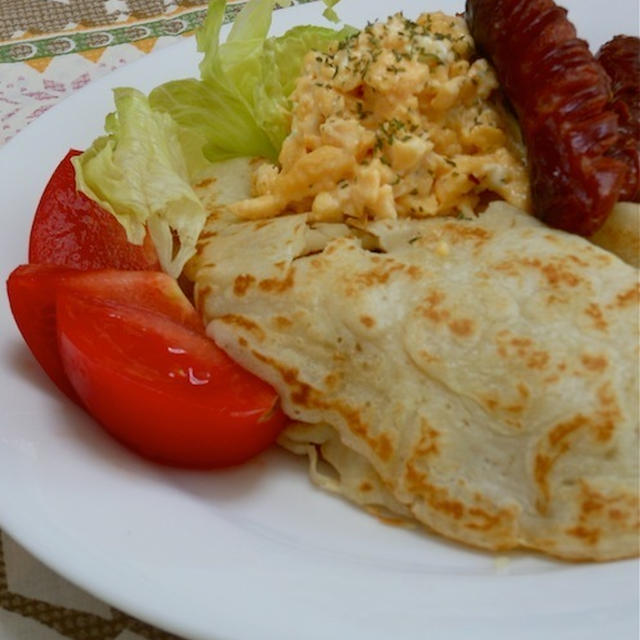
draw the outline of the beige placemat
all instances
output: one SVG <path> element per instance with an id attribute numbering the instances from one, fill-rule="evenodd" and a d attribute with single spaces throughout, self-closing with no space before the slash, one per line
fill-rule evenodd
<path id="1" fill-rule="evenodd" d="M 170 46 L 180 41 L 181 36 L 190 35 L 205 17 L 207 0 L 0 0 L 0 147 L 26 126 L 64 98 L 93 80 L 137 59 L 160 47 Z M 232 19 L 244 2 L 240 0 L 230 0 L 226 19 Z"/>
<path id="2" fill-rule="evenodd" d="M 38 561 L 4 533 L 0 532 L 0 639 L 6 640 L 177 640 L 178 637 L 139 621 L 111 607 L 79 589 L 50 570 Z"/>

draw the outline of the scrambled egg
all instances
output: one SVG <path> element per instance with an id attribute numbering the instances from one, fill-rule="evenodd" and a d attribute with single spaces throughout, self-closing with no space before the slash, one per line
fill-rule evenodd
<path id="1" fill-rule="evenodd" d="M 340 221 L 472 214 L 492 199 L 503 199 L 521 209 L 529 210 L 529 184 L 524 150 L 514 119 L 505 111 L 497 97 L 498 81 L 487 61 L 477 57 L 464 18 L 429 12 L 413 22 L 396 13 L 385 22 L 370 25 L 326 54 L 309 53 L 293 96 L 292 127 L 279 155 L 279 166 L 263 162 L 253 174 L 252 198 L 235 203 L 232 210 L 241 218 L 257 219 L 275 216 L 284 212 L 310 212 L 309 221 Z"/>

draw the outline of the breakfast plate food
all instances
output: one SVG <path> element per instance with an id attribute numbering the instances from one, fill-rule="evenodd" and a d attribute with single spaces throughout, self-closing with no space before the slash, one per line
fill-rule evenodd
<path id="1" fill-rule="evenodd" d="M 55 391 L 20 345 L 5 304 L 0 524 L 44 561 L 88 590 L 134 614 L 188 637 L 270 638 L 379 637 L 508 637 L 625 635 L 637 625 L 637 562 L 623 559 L 637 554 L 637 397 L 633 369 L 637 268 L 579 236 L 550 228 L 520 210 L 538 206 L 550 225 L 590 235 L 602 224 L 600 209 L 613 206 L 610 191 L 622 192 L 623 161 L 595 162 L 597 173 L 615 177 L 586 192 L 594 213 L 582 227 L 568 186 L 544 190 L 538 168 L 531 173 L 531 206 L 526 153 L 510 110 L 490 98 L 499 83 L 487 62 L 474 56 L 460 7 L 406 0 L 393 7 L 405 14 L 387 19 L 386 3 L 340 3 L 340 18 L 364 31 L 334 31 L 341 44 L 331 50 L 326 31 L 303 32 L 319 49 L 306 60 L 289 128 L 282 129 L 284 75 L 269 79 L 254 123 L 238 116 L 237 128 L 256 134 L 233 139 L 181 107 L 185 91 L 207 103 L 209 86 L 175 79 L 199 73 L 193 41 L 156 54 L 84 90 L 27 130 L 0 155 L 7 186 L 6 274 L 24 260 L 31 221 L 47 177 L 69 148 L 90 149 L 73 160 L 81 190 L 117 216 L 132 240 L 143 242 L 146 224 L 164 270 L 190 280 L 209 335 L 235 360 L 274 387 L 291 422 L 279 436 L 281 446 L 308 458 L 314 483 L 374 512 L 375 518 L 313 487 L 300 460 L 276 448 L 229 470 L 187 472 L 147 463 L 116 444 L 85 414 Z M 86 389 L 99 356 L 82 360 L 91 343 L 77 340 L 84 327 L 139 316 L 111 296 L 106 315 L 76 301 L 83 286 L 67 283 L 57 300 L 63 365 L 75 395 L 120 439 L 153 459 L 187 456 L 198 467 L 248 458 L 236 448 L 214 461 L 209 445 L 182 449 L 173 441 L 135 439 L 113 422 L 112 380 L 92 396 Z M 257 71 L 250 54 L 255 43 L 237 26 L 235 47 L 204 53 L 203 82 L 218 83 L 218 97 L 248 88 L 227 81 Z M 634 7 L 624 1 L 594 13 L 567 2 L 578 31 L 596 48 L 633 23 Z M 275 12 L 273 30 L 322 21 L 320 2 Z M 279 407 L 267 402 L 257 422 L 279 431 Z M 103 138 L 103 115 L 113 109 L 109 87 L 122 87 Z M 510 97 L 521 117 L 541 106 Z M 427 74 L 434 76 L 429 91 L 417 96 Z M 605 564 L 569 564 L 566 560 L 610 560 Z M 567 204 L 559 219 L 548 202 Z M 602 132 L 612 123 L 604 116 L 593 127 Z M 547 124 L 524 138 L 550 135 Z M 188 368 L 188 380 L 198 387 L 198 371 Z M 197 142 L 205 157 L 185 153 Z M 260 163 L 231 156 L 264 156 Z M 141 153 L 154 162 L 131 163 Z M 551 555 L 509 550 L 525 547 Z M 497 41 L 485 33 L 487 51 Z M 471 2 L 480 17 L 484 2 Z"/>

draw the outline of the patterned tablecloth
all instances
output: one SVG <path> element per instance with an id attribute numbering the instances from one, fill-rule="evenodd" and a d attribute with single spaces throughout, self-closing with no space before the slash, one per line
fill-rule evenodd
<path id="1" fill-rule="evenodd" d="M 202 21 L 206 11 L 207 0 L 0 0 L 0 147 L 49 109 L 73 92 L 95 79 L 160 47 L 170 46 L 180 41 L 181 36 L 190 35 Z M 85 593 L 45 567 L 0 530 L 0 640 L 160 640 L 177 637 L 132 618 Z M 228 20 L 238 11 L 244 0 L 229 0 Z"/>

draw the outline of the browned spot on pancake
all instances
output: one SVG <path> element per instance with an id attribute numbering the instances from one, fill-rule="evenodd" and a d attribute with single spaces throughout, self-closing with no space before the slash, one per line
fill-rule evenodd
<path id="1" fill-rule="evenodd" d="M 600 531 L 597 529 L 591 529 L 581 525 L 579 525 L 572 528 L 567 529 L 566 532 L 569 535 L 577 538 L 581 540 L 588 545 L 592 546 L 596 544 L 600 537 Z"/>
<path id="2" fill-rule="evenodd" d="M 432 427 L 426 419 L 421 418 L 421 431 L 420 429 L 421 436 L 413 452 L 413 457 L 425 457 L 429 455 L 436 455 L 439 453 L 438 440 L 440 433 Z"/>
<path id="3" fill-rule="evenodd" d="M 234 314 L 226 314 L 219 317 L 218 320 L 226 324 L 244 329 L 254 334 L 258 339 L 263 340 L 265 335 L 262 329 L 255 323 L 247 318 L 246 317 Z"/>
<path id="4" fill-rule="evenodd" d="M 200 182 L 195 185 L 195 188 L 206 188 L 213 184 L 216 180 L 212 177 L 210 177 L 204 179 Z"/>
<path id="5" fill-rule="evenodd" d="M 493 396 L 488 396 L 484 398 L 484 400 L 485 404 L 489 410 L 494 411 L 498 408 L 499 404 L 498 400 Z"/>
<path id="6" fill-rule="evenodd" d="M 340 380 L 342 379 L 342 375 L 336 372 L 328 373 L 324 378 L 325 385 L 329 388 L 335 388 Z"/>
<path id="7" fill-rule="evenodd" d="M 571 420 L 556 425 L 547 435 L 550 446 L 557 449 L 560 443 L 567 438 L 568 435 L 581 428 L 587 426 L 589 422 L 587 418 L 581 415 L 577 415 Z M 561 446 L 566 446 L 566 443 Z"/>
<path id="8" fill-rule="evenodd" d="M 448 319 L 450 312 L 445 309 L 441 309 L 440 305 L 446 297 L 444 293 L 438 290 L 431 290 L 428 295 L 424 299 L 423 303 L 416 308 L 421 312 L 423 316 L 435 322 Z"/>
<path id="9" fill-rule="evenodd" d="M 283 293 L 288 289 L 293 287 L 294 281 L 294 268 L 289 268 L 284 279 L 270 278 L 262 280 L 258 283 L 259 288 L 265 292 L 274 293 Z"/>
<path id="10" fill-rule="evenodd" d="M 329 256 L 336 252 L 339 248 L 339 244 L 336 242 L 334 242 L 325 247 L 324 252 L 325 255 Z"/>
<path id="11" fill-rule="evenodd" d="M 485 229 L 461 223 L 448 223 L 443 225 L 443 229 L 447 234 L 447 240 L 452 243 L 463 241 L 475 240 L 477 246 L 490 239 L 494 234 Z"/>
<path id="12" fill-rule="evenodd" d="M 414 265 L 409 265 L 406 267 L 406 271 L 408 274 L 412 279 L 417 280 L 421 279 L 422 275 L 422 271 L 418 266 Z"/>
<path id="13" fill-rule="evenodd" d="M 200 234 L 198 238 L 198 253 L 204 249 L 206 243 L 203 243 L 202 241 L 210 239 L 218 235 L 218 232 L 213 230 L 209 230 L 205 228 Z"/>
<path id="14" fill-rule="evenodd" d="M 204 303 L 203 301 L 209 296 L 212 290 L 211 285 L 201 285 L 199 283 L 195 290 L 194 302 L 197 310 L 202 311 Z"/>
<path id="15" fill-rule="evenodd" d="M 407 488 L 434 511 L 443 516 L 458 523 L 456 527 L 461 527 L 473 531 L 491 532 L 491 548 L 500 549 L 512 548 L 517 542 L 513 535 L 513 526 L 516 515 L 516 510 L 512 508 L 499 508 L 482 496 L 476 496 L 475 503 L 468 505 L 461 501 L 452 497 L 446 487 L 435 485 L 429 481 L 426 474 L 418 471 L 412 461 L 406 465 L 405 479 Z"/>
<path id="16" fill-rule="evenodd" d="M 501 514 L 491 514 L 479 507 L 470 507 L 468 511 L 469 515 L 476 520 L 465 524 L 465 527 L 471 530 L 488 531 L 496 527 L 499 523 L 501 518 Z"/>
<path id="17" fill-rule="evenodd" d="M 363 418 L 359 409 L 352 407 L 341 401 L 328 401 L 325 394 L 299 379 L 299 371 L 295 368 L 289 368 L 272 358 L 253 350 L 252 355 L 257 359 L 267 364 L 277 371 L 288 387 L 292 403 L 305 408 L 333 411 L 341 415 L 350 431 L 362 439 L 380 459 L 386 462 L 390 460 L 393 454 L 393 444 L 388 434 L 383 433 L 378 436 L 369 435 L 369 425 Z"/>
<path id="18" fill-rule="evenodd" d="M 550 360 L 550 356 L 548 352 L 540 350 L 541 351 L 533 351 L 529 356 L 526 361 L 526 366 L 531 369 L 544 369 Z"/>
<path id="19" fill-rule="evenodd" d="M 286 267 L 287 263 L 287 261 L 282 260 L 275 263 L 274 262 L 274 266 L 280 270 L 282 270 Z"/>
<path id="20" fill-rule="evenodd" d="M 608 326 L 603 313 L 602 310 L 597 303 L 590 303 L 585 310 L 586 315 L 593 319 L 594 328 L 605 332 Z"/>
<path id="21" fill-rule="evenodd" d="M 449 323 L 449 327 L 452 333 L 461 337 L 467 337 L 472 335 L 474 325 L 471 319 L 463 318 L 465 319 L 457 319 L 453 320 Z"/>
<path id="22" fill-rule="evenodd" d="M 610 383 L 606 382 L 598 389 L 598 397 L 602 406 L 606 407 L 617 404 L 616 403 L 615 395 L 612 393 Z"/>
<path id="23" fill-rule="evenodd" d="M 523 265 L 534 268 L 540 271 L 550 286 L 555 288 L 561 285 L 573 287 L 577 286 L 583 279 L 570 270 L 567 259 L 561 258 L 554 259 L 544 262 L 538 258 L 521 258 L 520 261 Z"/>
<path id="24" fill-rule="evenodd" d="M 376 325 L 375 324 L 375 319 L 370 316 L 366 315 L 362 315 L 360 318 L 360 322 L 365 326 L 369 328 L 371 328 Z"/>
<path id="25" fill-rule="evenodd" d="M 428 482 L 426 474 L 418 471 L 412 462 L 407 462 L 405 479 L 410 492 L 423 498 L 428 505 L 433 509 L 446 515 L 456 520 L 460 520 L 463 516 L 465 512 L 465 507 L 463 503 L 450 497 L 448 490 L 444 487 L 439 487 Z"/>
<path id="26" fill-rule="evenodd" d="M 493 269 L 494 269 L 503 273 L 506 275 L 515 276 L 519 273 L 517 262 L 514 260 L 506 260 L 492 265 Z"/>
<path id="27" fill-rule="evenodd" d="M 441 448 L 441 434 L 429 424 L 425 418 L 420 419 L 420 439 L 413 449 L 405 465 L 404 481 L 407 490 L 420 499 L 434 511 L 443 516 L 458 523 L 456 527 L 461 526 L 470 530 L 491 531 L 494 536 L 492 542 L 497 547 L 510 547 L 515 544 L 511 534 L 516 511 L 511 508 L 500 508 L 478 492 L 474 494 L 472 502 L 468 503 L 451 495 L 449 488 L 434 484 L 429 477 L 433 457 L 439 456 Z M 457 485 L 464 487 L 466 482 L 460 477 Z"/>
<path id="28" fill-rule="evenodd" d="M 393 447 L 390 439 L 387 434 L 383 433 L 372 441 L 375 442 L 374 449 L 380 458 L 382 460 L 386 462 L 390 460 L 393 453 Z"/>
<path id="29" fill-rule="evenodd" d="M 525 399 L 531 396 L 529 388 L 523 383 L 521 382 L 516 385 L 517 392 Z"/>
<path id="30" fill-rule="evenodd" d="M 541 513 L 545 513 L 551 498 L 549 483 L 549 475 L 553 466 L 562 455 L 569 451 L 571 444 L 570 436 L 575 432 L 589 425 L 589 421 L 585 416 L 578 414 L 573 419 L 559 423 L 548 432 L 546 437 L 538 447 L 542 450 L 537 453 L 534 463 L 534 478 L 540 493 L 540 498 L 537 502 L 537 508 Z"/>
<path id="31" fill-rule="evenodd" d="M 206 189 L 206 188 L 211 186 L 216 180 L 215 178 L 204 178 L 206 179 L 200 181 L 195 187 L 197 189 Z"/>
<path id="32" fill-rule="evenodd" d="M 502 330 L 496 336 L 498 354 L 502 357 L 511 359 L 518 357 L 524 360 L 524 365 L 528 368 L 542 370 L 547 366 L 551 358 L 550 354 L 544 350 L 537 350 L 533 348 L 535 343 L 532 339 L 526 336 L 513 336 L 509 330 Z"/>
<path id="33" fill-rule="evenodd" d="M 581 361 L 585 368 L 591 371 L 603 371 L 607 366 L 608 362 L 605 356 L 592 356 L 584 353 L 581 357 Z"/>
<path id="34" fill-rule="evenodd" d="M 598 416 L 594 426 L 596 434 L 597 440 L 601 442 L 606 442 L 611 439 L 616 423 L 621 419 L 622 415 L 614 393 L 612 392 L 610 384 L 606 382 L 597 391 L 600 404 L 600 408 L 596 415 Z"/>
<path id="35" fill-rule="evenodd" d="M 359 486 L 359 490 L 362 492 L 369 492 L 373 490 L 373 486 L 367 481 L 363 481 Z"/>
<path id="36" fill-rule="evenodd" d="M 567 259 L 583 267 L 588 267 L 589 263 L 577 256 L 573 254 L 568 254 Z"/>
<path id="37" fill-rule="evenodd" d="M 391 259 L 386 259 L 384 262 L 367 271 L 362 272 L 357 274 L 356 281 L 361 285 L 365 287 L 371 287 L 377 285 L 385 284 L 393 273 L 404 270 L 404 265 L 401 263 Z"/>
<path id="38" fill-rule="evenodd" d="M 632 531 L 636 532 L 640 530 L 640 506 L 635 492 L 631 491 L 618 490 L 610 495 L 606 495 L 593 488 L 584 480 L 581 484 L 580 503 L 580 508 L 576 526 L 596 530 L 601 529 L 606 530 L 609 534 L 615 531 L 619 532 Z"/>
<path id="39" fill-rule="evenodd" d="M 640 297 L 640 283 L 627 291 L 616 296 L 616 306 L 621 308 L 629 304 L 638 304 Z"/>
<path id="40" fill-rule="evenodd" d="M 603 532 L 610 536 L 617 533 L 638 532 L 640 525 L 639 507 L 636 494 L 622 491 L 607 496 L 591 488 L 584 480 L 581 484 L 581 496 L 580 508 L 576 525 L 566 530 L 567 534 L 582 540 L 586 544 L 591 545 L 596 544 Z"/>
<path id="41" fill-rule="evenodd" d="M 548 483 L 548 475 L 555 461 L 555 459 L 541 453 L 535 455 L 534 466 L 534 480 L 537 485 L 541 495 L 536 502 L 536 507 L 540 513 L 546 513 L 547 508 L 550 497 L 550 493 Z"/>
<path id="42" fill-rule="evenodd" d="M 274 324 L 278 329 L 283 330 L 290 328 L 294 324 L 290 318 L 283 316 L 276 316 L 273 320 Z"/>
<path id="43" fill-rule="evenodd" d="M 421 349 L 418 354 L 421 359 L 428 363 L 432 363 L 441 361 L 441 358 L 432 354 L 425 349 Z"/>
<path id="44" fill-rule="evenodd" d="M 523 412 L 525 408 L 523 405 L 517 404 L 512 404 L 514 405 L 509 405 L 505 407 L 505 410 L 510 413 L 516 414 L 521 413 Z M 520 423 L 509 423 L 513 426 L 520 427 Z"/>
<path id="45" fill-rule="evenodd" d="M 244 337 L 240 337 L 239 339 L 238 337 L 238 343 L 241 347 L 245 348 L 248 346 L 248 342 L 247 341 Z"/>
<path id="46" fill-rule="evenodd" d="M 249 274 L 241 274 L 236 277 L 234 281 L 233 290 L 235 295 L 239 296 L 243 296 L 247 291 L 250 286 L 256 281 L 255 277 Z"/>
<path id="47" fill-rule="evenodd" d="M 537 509 L 544 514 L 550 500 L 549 473 L 559 458 L 570 450 L 576 433 L 586 429 L 596 442 L 600 444 L 605 444 L 611 439 L 617 421 L 622 417 L 615 398 L 611 393 L 607 383 L 600 388 L 598 395 L 601 407 L 591 415 L 576 414 L 572 419 L 556 424 L 539 443 L 534 462 L 534 479 L 538 487 L 540 496 L 537 502 Z M 607 452 L 602 452 L 605 457 Z"/>
<path id="48" fill-rule="evenodd" d="M 376 505 L 368 505 L 364 507 L 375 516 L 383 523 L 387 525 L 402 527 L 411 527 L 415 526 L 414 523 L 400 517 L 396 517 L 392 516 L 387 513 L 386 512 L 383 516 L 379 509 L 374 506 Z"/>

